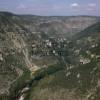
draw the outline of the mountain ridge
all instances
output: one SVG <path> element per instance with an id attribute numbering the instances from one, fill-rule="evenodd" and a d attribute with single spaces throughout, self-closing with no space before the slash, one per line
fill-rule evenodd
<path id="1" fill-rule="evenodd" d="M 89 30 L 88 27 L 97 27 L 96 24 L 98 23 L 99 19 L 98 17 L 85 17 L 79 16 L 65 17 L 67 16 L 61 17 L 48 17 L 29 15 L 18 15 L 7 12 L 0 12 L 0 67 L 0 78 L 1 84 L 0 99 L 4 100 L 5 95 L 9 96 L 10 92 L 12 93 L 11 96 L 15 96 L 16 98 L 16 92 L 19 93 L 21 88 L 25 87 L 28 82 L 33 78 L 34 78 L 34 73 L 40 70 L 40 76 L 41 74 L 41 70 L 43 70 L 43 75 L 47 75 L 47 74 L 52 72 L 53 71 L 58 70 L 59 66 L 61 67 L 61 63 L 63 68 L 64 66 L 66 72 L 62 71 L 57 73 L 57 74 L 55 72 L 55 81 L 57 75 L 59 78 L 63 78 L 59 80 L 61 80 L 65 79 L 65 73 L 67 78 L 73 72 L 72 77 L 67 79 L 68 84 L 67 85 L 71 87 L 72 88 L 73 86 L 71 86 L 70 82 L 75 82 L 74 86 L 77 86 L 77 79 L 73 76 L 75 76 L 79 79 L 81 72 L 83 78 L 82 85 L 87 88 L 87 86 L 91 83 L 87 81 L 87 79 L 84 75 L 85 73 L 82 69 L 86 70 L 86 74 L 90 79 L 92 78 L 89 73 L 92 69 L 92 68 L 88 67 L 87 68 L 88 64 L 83 68 L 83 66 L 79 63 L 87 63 L 86 60 L 92 62 L 95 66 L 94 62 L 96 61 L 86 58 L 84 58 L 85 52 L 84 54 L 83 49 L 84 51 L 88 50 L 95 53 L 95 50 L 99 50 L 99 48 L 91 48 L 92 44 L 94 47 L 93 41 L 94 41 L 95 44 L 98 43 L 99 39 L 95 38 L 96 40 L 95 42 L 93 38 L 92 42 L 91 38 L 88 38 L 91 40 L 87 40 L 88 36 L 87 35 L 85 40 L 84 40 L 83 35 L 79 40 L 79 41 L 76 39 L 73 44 L 73 42 L 70 38 L 75 35 L 77 37 L 79 37 L 77 33 L 81 33 L 82 30 L 83 32 L 81 35 L 86 32 L 83 31 L 88 30 Z M 50 70 L 50 72 L 46 72 L 44 71 L 48 69 Z M 94 28 L 94 29 L 95 30 L 99 29 L 99 25 L 98 28 Z M 89 49 L 85 47 L 88 45 Z M 90 32 L 93 29 L 90 28 Z M 87 41 L 88 41 L 87 43 L 86 45 L 85 41 Z M 87 55 L 90 56 L 88 57 L 93 56 L 93 55 Z M 95 56 L 97 57 L 99 55 L 94 55 Z M 88 83 L 89 84 L 86 84 L 86 80 Z M 92 64 L 90 63 L 89 67 Z M 84 62 L 80 62 L 80 60 L 82 61 Z M 48 68 L 50 66 L 51 69 Z M 8 96 L 6 99 L 8 100 Z M 5 79 L 2 78 L 5 77 Z M 72 66 L 75 65 L 74 67 Z M 79 71 L 80 73 L 77 72 Z M 51 77 L 52 79 L 52 74 Z M 10 88 L 13 87 L 12 89 Z M 66 83 L 66 79 L 65 82 Z"/>

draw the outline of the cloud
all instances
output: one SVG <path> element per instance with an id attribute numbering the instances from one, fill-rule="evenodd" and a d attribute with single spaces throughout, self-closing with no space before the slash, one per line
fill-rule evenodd
<path id="1" fill-rule="evenodd" d="M 95 3 L 89 3 L 88 6 L 87 10 L 91 11 L 95 11 L 97 8 L 97 4 Z"/>
<path id="2" fill-rule="evenodd" d="M 91 3 L 87 5 L 90 7 L 96 7 L 97 6 L 96 3 Z"/>
<path id="3" fill-rule="evenodd" d="M 74 7 L 79 7 L 79 4 L 77 3 L 73 3 L 69 6 Z"/>
<path id="4" fill-rule="evenodd" d="M 70 4 L 70 11 L 75 12 L 79 12 L 81 10 L 81 6 L 77 3 L 74 3 Z"/>
<path id="5" fill-rule="evenodd" d="M 23 4 L 19 4 L 17 7 L 17 9 L 26 9 L 27 7 Z"/>

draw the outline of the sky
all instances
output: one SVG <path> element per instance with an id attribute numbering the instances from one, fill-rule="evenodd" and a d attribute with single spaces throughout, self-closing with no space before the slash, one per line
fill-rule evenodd
<path id="1" fill-rule="evenodd" d="M 0 11 L 7 11 L 12 12 L 16 14 L 27 14 L 48 16 L 65 16 L 80 15 L 87 15 L 100 16 L 100 0 L 0 0 Z"/>

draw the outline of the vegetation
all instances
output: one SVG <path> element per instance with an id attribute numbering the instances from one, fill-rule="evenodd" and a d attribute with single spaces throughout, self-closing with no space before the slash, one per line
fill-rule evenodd
<path id="1" fill-rule="evenodd" d="M 11 13 L 7 12 L 0 12 L 0 99 L 5 100 L 17 100 L 21 93 L 24 88 L 28 86 L 31 90 L 22 94 L 27 95 L 25 99 L 28 100 L 50 100 L 48 99 L 55 100 L 80 100 L 80 98 L 83 100 L 92 100 L 92 98 L 99 100 L 99 82 L 100 72 L 99 74 L 100 69 L 99 65 L 100 65 L 100 28 L 100 24 L 97 17 L 82 16 L 74 17 L 45 17 L 25 15 L 15 15 Z"/>

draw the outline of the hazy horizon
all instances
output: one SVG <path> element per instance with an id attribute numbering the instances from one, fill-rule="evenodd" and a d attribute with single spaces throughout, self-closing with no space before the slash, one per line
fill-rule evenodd
<path id="1" fill-rule="evenodd" d="M 19 0 L 11 1 L 8 2 L 8 0 L 0 0 L 0 11 L 4 11 L 11 12 L 17 14 L 25 14 L 32 15 L 47 16 L 82 16 L 80 15 L 89 16 L 100 16 L 100 12 L 99 14 L 100 8 L 100 1 L 98 0 L 83 0 L 85 1 L 81 0 L 41 0 L 43 1 L 39 0 L 21 0 L 23 1 Z"/>

